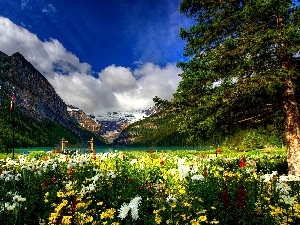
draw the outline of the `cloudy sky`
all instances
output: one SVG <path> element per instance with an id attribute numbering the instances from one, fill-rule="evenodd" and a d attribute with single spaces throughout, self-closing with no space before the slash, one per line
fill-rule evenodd
<path id="1" fill-rule="evenodd" d="M 177 62 L 187 60 L 182 56 L 185 43 L 179 36 L 179 28 L 188 27 L 191 21 L 177 11 L 181 0 L 90 0 L 86 1 L 78 0 L 0 0 L 0 51 L 10 55 L 18 51 L 29 61 L 45 76 L 65 102 L 78 107 L 87 113 L 94 113 L 115 110 L 127 110 L 146 109 L 153 104 L 152 97 L 157 96 L 166 99 L 171 99 L 180 81 L 181 70 L 175 66 Z"/>

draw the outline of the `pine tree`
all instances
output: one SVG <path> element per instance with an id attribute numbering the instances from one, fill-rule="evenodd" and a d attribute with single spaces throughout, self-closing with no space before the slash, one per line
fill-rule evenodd
<path id="1" fill-rule="evenodd" d="M 190 57 L 189 62 L 181 62 L 177 65 L 183 69 L 182 80 L 174 96 L 174 102 L 180 108 L 183 121 L 180 125 L 180 129 L 196 136 L 209 136 L 221 130 L 224 134 L 235 126 L 245 126 L 262 123 L 269 121 L 283 121 L 285 129 L 289 174 L 300 174 L 300 119 L 298 102 L 299 98 L 299 84 L 300 15 L 299 2 L 284 0 L 183 0 L 180 6 L 180 12 L 195 20 L 194 25 L 187 29 L 181 29 L 180 34 L 181 38 L 187 41 L 184 55 Z"/>

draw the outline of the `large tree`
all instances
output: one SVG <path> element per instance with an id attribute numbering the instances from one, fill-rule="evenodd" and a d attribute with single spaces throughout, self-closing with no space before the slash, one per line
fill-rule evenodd
<path id="1" fill-rule="evenodd" d="M 177 65 L 183 69 L 182 80 L 174 96 L 174 102 L 181 110 L 183 120 L 180 126 L 181 130 L 190 132 L 196 136 L 209 135 L 215 132 L 229 132 L 235 126 L 251 126 L 268 121 L 274 123 L 280 121 L 284 122 L 287 150 L 289 173 L 294 174 L 300 174 L 300 118 L 298 105 L 300 85 L 299 79 L 300 17 L 299 2 L 284 0 L 183 0 L 180 6 L 180 11 L 190 18 L 196 19 L 194 25 L 187 29 L 181 29 L 180 34 L 182 38 L 187 41 L 185 55 L 191 58 L 188 62 L 181 62 Z"/>

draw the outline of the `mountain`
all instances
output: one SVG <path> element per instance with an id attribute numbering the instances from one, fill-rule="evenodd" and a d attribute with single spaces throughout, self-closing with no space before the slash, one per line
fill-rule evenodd
<path id="1" fill-rule="evenodd" d="M 189 143 L 188 138 L 178 132 L 177 129 L 178 122 L 176 116 L 176 112 L 173 110 L 159 110 L 155 109 L 153 114 L 141 120 L 136 121 L 130 124 L 124 129 L 122 130 L 120 134 L 113 142 L 114 146 L 163 146 L 192 146 L 198 143 Z"/>
<path id="2" fill-rule="evenodd" d="M 144 119 L 155 113 L 156 107 L 150 107 L 149 109 L 145 110 L 121 111 L 115 111 L 101 112 L 94 114 L 89 115 L 85 113 L 80 109 L 72 105 L 68 105 L 68 111 L 71 117 L 75 120 L 84 128 L 94 133 L 102 136 L 108 143 L 112 143 L 127 126 L 133 123 Z"/>
<path id="3" fill-rule="evenodd" d="M 1 88 L 2 104 L 0 112 L 0 123 L 2 126 L 0 132 L 0 140 L 1 138 L 1 133 L 5 133 L 3 129 L 10 133 L 12 128 L 12 118 L 9 112 L 10 97 L 14 91 L 15 99 L 14 124 L 16 135 L 16 146 L 25 147 L 22 145 L 30 146 L 34 145 L 39 146 L 44 146 L 58 144 L 62 138 L 70 139 L 69 144 L 85 144 L 93 137 L 96 145 L 105 145 L 104 139 L 97 135 L 81 127 L 69 114 L 67 110 L 67 106 L 56 92 L 52 86 L 42 74 L 37 70 L 19 53 L 14 53 L 11 57 L 0 51 L 0 84 Z M 0 143 L 0 148 L 7 145 L 5 142 Z"/>

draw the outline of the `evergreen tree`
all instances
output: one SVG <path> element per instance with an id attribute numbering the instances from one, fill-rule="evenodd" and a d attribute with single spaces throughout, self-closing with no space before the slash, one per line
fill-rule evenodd
<path id="1" fill-rule="evenodd" d="M 174 96 L 174 102 L 181 110 L 182 121 L 180 129 L 197 137 L 207 137 L 217 132 L 225 134 L 235 127 L 252 126 L 256 124 L 283 121 L 285 129 L 289 174 L 300 174 L 300 119 L 298 102 L 299 98 L 299 84 L 300 15 L 299 2 L 282 0 L 183 0 L 180 6 L 180 12 L 191 18 L 195 19 L 194 25 L 187 29 L 181 29 L 180 35 L 187 43 L 185 50 L 185 56 L 191 57 L 188 62 L 181 62 L 177 65 L 183 69 L 182 80 Z"/>

